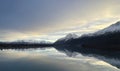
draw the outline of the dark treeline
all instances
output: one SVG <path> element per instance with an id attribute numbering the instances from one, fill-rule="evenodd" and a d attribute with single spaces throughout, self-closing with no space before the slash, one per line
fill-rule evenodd
<path id="1" fill-rule="evenodd" d="M 41 48 L 50 47 L 54 45 L 51 43 L 44 43 L 46 44 L 40 43 L 9 43 L 1 42 L 0 45 L 0 49 L 23 49 L 36 48 Z"/>

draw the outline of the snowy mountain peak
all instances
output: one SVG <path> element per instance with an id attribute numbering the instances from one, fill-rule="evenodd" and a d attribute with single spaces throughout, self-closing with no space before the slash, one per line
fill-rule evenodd
<path id="1" fill-rule="evenodd" d="M 113 26 L 119 26 L 120 25 L 120 21 L 116 22 L 117 23 L 110 25 Z"/>
<path id="2" fill-rule="evenodd" d="M 73 33 L 69 33 L 68 36 L 67 34 L 65 38 L 64 38 L 66 41 L 70 39 L 78 38 L 78 35 L 77 35 Z"/>
<path id="3" fill-rule="evenodd" d="M 69 33 L 68 36 L 67 34 L 65 38 L 74 38 L 79 37 L 77 35 L 73 33 Z"/>
<path id="4" fill-rule="evenodd" d="M 109 26 L 110 27 L 104 28 L 104 29 L 97 32 L 94 34 L 100 35 L 98 34 L 103 34 L 107 32 L 113 32 L 120 31 L 120 21 L 116 22 L 116 23 Z"/>
<path id="5" fill-rule="evenodd" d="M 70 33 L 64 37 L 57 40 L 57 42 L 62 41 L 66 41 L 70 39 L 73 39 L 78 38 L 78 35 L 71 33 Z"/>

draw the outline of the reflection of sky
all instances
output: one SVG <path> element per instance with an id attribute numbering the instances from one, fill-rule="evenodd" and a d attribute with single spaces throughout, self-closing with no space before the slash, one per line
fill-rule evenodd
<path id="1" fill-rule="evenodd" d="M 64 54 L 59 52 L 52 48 L 50 49 L 41 50 L 39 49 L 35 50 L 31 49 L 23 51 L 17 50 L 6 50 L 0 51 L 0 67 L 2 71 L 14 71 L 18 70 L 27 71 L 62 71 L 60 70 L 65 71 L 94 71 L 92 70 L 97 71 L 119 71 L 118 69 L 103 61 L 96 59 L 92 57 L 87 57 L 83 56 L 80 54 L 73 58 L 72 57 L 68 57 Z"/>
<path id="2" fill-rule="evenodd" d="M 42 40 L 46 39 L 49 40 L 54 40 L 67 34 L 68 33 L 77 33 L 81 35 L 81 34 L 95 31 L 103 28 L 119 20 L 120 18 L 120 9 L 119 11 L 120 5 L 120 0 L 90 0 L 92 1 L 86 0 L 88 1 L 84 0 L 61 0 L 58 1 L 54 0 L 0 0 L 0 40 L 8 40 L 6 41 L 21 39 L 37 39 Z M 51 36 L 51 38 L 48 38 L 48 36 Z"/>

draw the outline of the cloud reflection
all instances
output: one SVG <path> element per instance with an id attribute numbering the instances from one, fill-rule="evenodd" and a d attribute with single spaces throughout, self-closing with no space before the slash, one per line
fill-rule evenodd
<path id="1" fill-rule="evenodd" d="M 62 71 L 60 70 L 65 71 L 94 71 L 92 70 L 99 71 L 107 71 L 105 70 L 114 71 L 118 71 L 120 70 L 116 68 L 103 61 L 96 59 L 92 57 L 89 57 L 83 56 L 80 54 L 73 58 L 72 57 L 68 57 L 64 54 L 57 51 L 53 48 L 49 49 L 43 50 L 27 50 L 23 51 L 15 50 L 8 50 L 0 51 L 0 66 L 2 71 L 22 71 L 20 70 L 25 71 L 35 71 L 33 70 L 38 71 Z"/>

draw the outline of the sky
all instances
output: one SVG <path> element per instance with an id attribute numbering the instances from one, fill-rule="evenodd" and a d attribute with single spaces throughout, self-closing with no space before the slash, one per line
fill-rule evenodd
<path id="1" fill-rule="evenodd" d="M 75 33 L 79 35 L 81 35 L 87 33 L 91 33 L 104 28 L 120 20 L 120 0 L 0 0 L 0 41 L 6 41 L 25 40 L 45 40 L 54 41 L 64 36 L 69 33 Z"/>

